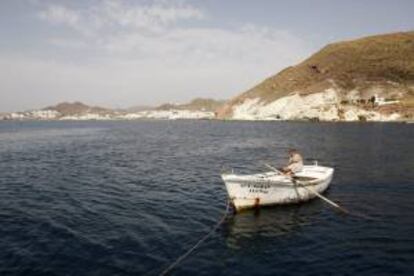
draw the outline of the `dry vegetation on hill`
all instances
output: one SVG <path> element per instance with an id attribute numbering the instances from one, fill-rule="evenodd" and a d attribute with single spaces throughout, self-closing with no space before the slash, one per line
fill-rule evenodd
<path id="1" fill-rule="evenodd" d="M 44 108 L 44 110 L 54 110 L 60 113 L 65 116 L 69 116 L 83 114 L 87 113 L 106 114 L 114 112 L 110 109 L 99 107 L 95 107 L 86 105 L 80 102 L 76 102 L 70 103 L 68 102 L 58 103 L 57 105 Z"/>
<path id="2" fill-rule="evenodd" d="M 231 114 L 232 106 L 242 103 L 247 98 L 259 98 L 263 101 L 270 102 L 294 92 L 304 95 L 323 91 L 328 88 L 334 88 L 344 95 L 355 89 L 363 93 L 375 87 L 380 87 L 384 92 L 385 96 L 403 92 L 403 99 L 413 93 L 414 79 L 414 32 L 405 32 L 373 36 L 360 39 L 329 44 L 318 52 L 299 64 L 285 69 L 244 93 L 228 102 L 219 112 L 221 117 L 225 117 Z M 406 104 L 411 105 L 413 100 L 408 100 Z"/>
<path id="3" fill-rule="evenodd" d="M 213 112 L 223 106 L 224 102 L 224 101 L 202 98 L 197 98 L 186 104 L 164 104 L 156 108 L 158 110 L 166 110 L 177 109 L 181 110 L 200 111 L 211 111 Z"/>

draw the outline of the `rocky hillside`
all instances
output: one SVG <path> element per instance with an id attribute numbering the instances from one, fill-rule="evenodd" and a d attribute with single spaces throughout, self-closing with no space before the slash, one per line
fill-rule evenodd
<path id="1" fill-rule="evenodd" d="M 188 104 L 180 105 L 163 105 L 157 109 L 152 107 L 139 106 L 127 109 L 111 109 L 87 105 L 80 102 L 76 102 L 70 103 L 66 102 L 51 106 L 38 110 L 34 110 L 19 112 L 0 114 L 0 120 L 124 120 L 147 119 L 169 119 L 173 120 L 182 119 L 213 119 L 215 116 L 214 109 L 216 109 L 218 102 L 213 100 L 197 99 Z"/>
<path id="2" fill-rule="evenodd" d="M 105 108 L 92 106 L 89 106 L 80 102 L 75 102 L 71 103 L 67 102 L 63 102 L 58 104 L 54 106 L 50 106 L 43 109 L 44 110 L 50 110 L 58 112 L 63 116 L 69 116 L 85 114 L 91 113 L 96 114 L 109 114 L 113 113 L 113 110 Z"/>
<path id="3" fill-rule="evenodd" d="M 197 98 L 186 104 L 164 104 L 156 108 L 156 110 L 170 110 L 174 109 L 179 110 L 202 111 L 208 111 L 213 112 L 220 108 L 224 105 L 224 101 L 217 100 L 204 98 Z"/>
<path id="4" fill-rule="evenodd" d="M 358 119 L 379 120 L 409 118 L 413 116 L 414 110 L 414 32 L 405 32 L 373 36 L 355 40 L 336 43 L 328 45 L 298 65 L 287 68 L 244 93 L 231 100 L 218 111 L 219 118 L 249 119 L 310 119 L 333 120 L 354 120 Z"/>

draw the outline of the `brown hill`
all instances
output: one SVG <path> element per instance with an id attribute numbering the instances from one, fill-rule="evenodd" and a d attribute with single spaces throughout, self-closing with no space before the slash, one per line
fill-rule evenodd
<path id="1" fill-rule="evenodd" d="M 88 113 L 101 114 L 108 114 L 113 113 L 113 110 L 105 108 L 92 106 L 89 106 L 80 102 L 76 102 L 70 103 L 68 102 L 58 103 L 57 105 L 44 108 L 44 110 L 53 110 L 57 111 L 63 115 L 64 116 L 68 116 L 84 114 Z"/>
<path id="2" fill-rule="evenodd" d="M 202 98 L 197 98 L 186 104 L 164 104 L 156 108 L 156 110 L 166 110 L 177 109 L 182 110 L 201 111 L 209 111 L 213 112 L 223 106 L 224 102 L 224 101 Z"/>
<path id="3" fill-rule="evenodd" d="M 234 98 L 219 110 L 219 117 L 230 117 L 232 112 L 232 107 L 241 103 L 248 98 L 259 98 L 265 102 L 270 102 L 294 92 L 304 95 L 323 91 L 329 88 L 334 88 L 344 96 L 353 89 L 359 90 L 363 98 L 364 93 L 375 87 L 380 87 L 383 92 L 383 96 L 392 96 L 403 91 L 402 98 L 409 98 L 414 97 L 414 31 L 373 36 L 360 39 L 329 44 L 318 52 L 299 64 L 285 69 L 244 93 Z"/>

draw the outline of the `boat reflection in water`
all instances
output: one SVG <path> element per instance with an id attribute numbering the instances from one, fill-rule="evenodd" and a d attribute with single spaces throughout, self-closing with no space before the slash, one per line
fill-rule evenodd
<path id="1" fill-rule="evenodd" d="M 259 209 L 250 210 L 246 210 L 229 217 L 227 221 L 223 226 L 224 234 L 227 242 L 227 246 L 234 249 L 249 247 L 250 248 L 259 246 L 260 241 L 267 242 L 269 238 L 275 238 L 283 236 L 288 236 L 301 231 L 306 225 L 311 225 L 321 218 L 320 214 L 326 211 L 321 200 L 314 200 L 298 205 L 289 205 L 269 207 L 263 207 Z"/>

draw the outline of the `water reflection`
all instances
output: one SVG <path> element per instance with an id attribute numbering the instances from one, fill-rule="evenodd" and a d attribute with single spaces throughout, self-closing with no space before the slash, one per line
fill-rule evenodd
<path id="1" fill-rule="evenodd" d="M 227 246 L 232 249 L 237 249 L 247 247 L 256 246 L 262 242 L 266 243 L 267 238 L 277 238 L 283 236 L 290 236 L 302 230 L 304 226 L 313 224 L 316 218 L 323 210 L 323 203 L 317 200 L 298 205 L 291 205 L 266 207 L 256 210 L 247 210 L 231 216 L 223 227 Z"/>

